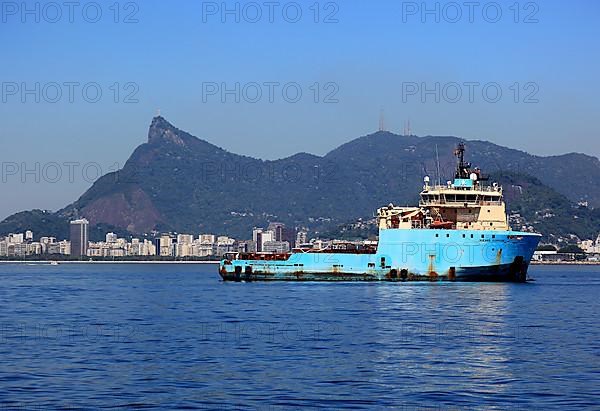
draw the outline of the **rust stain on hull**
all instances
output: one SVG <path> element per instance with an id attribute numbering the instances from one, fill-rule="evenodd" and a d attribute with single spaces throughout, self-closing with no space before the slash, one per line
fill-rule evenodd
<path id="1" fill-rule="evenodd" d="M 451 267 L 448 272 L 448 280 L 453 281 L 457 280 L 456 279 L 456 271 L 455 267 Z"/>
<path id="2" fill-rule="evenodd" d="M 220 268 L 219 272 L 224 281 L 291 281 L 304 281 L 341 282 L 339 281 L 353 282 L 357 281 L 366 282 L 380 281 L 387 282 L 405 282 L 428 281 L 443 281 L 450 280 L 449 276 L 440 276 L 435 273 L 424 273 L 422 274 L 410 273 L 405 270 L 402 274 L 394 276 L 389 272 L 381 277 L 375 274 L 369 273 L 350 273 L 338 271 L 337 272 L 315 273 L 300 271 L 277 275 L 257 270 L 248 275 L 247 273 L 232 273 Z"/>
<path id="3" fill-rule="evenodd" d="M 429 255 L 429 265 L 428 270 L 429 274 L 429 278 L 432 282 L 438 279 L 438 274 L 435 269 L 435 255 Z"/>
<path id="4" fill-rule="evenodd" d="M 502 261 L 502 249 L 499 249 L 497 253 L 496 254 L 495 262 L 497 266 L 500 266 Z"/>
<path id="5" fill-rule="evenodd" d="M 224 281 L 246 282 L 255 281 L 266 281 L 341 282 L 371 282 L 375 281 L 390 282 L 405 282 L 426 281 L 430 282 L 447 281 L 487 281 L 520 282 L 526 281 L 527 265 L 522 258 L 516 257 L 512 264 L 496 265 L 481 267 L 451 267 L 442 273 L 438 273 L 434 264 L 435 256 L 431 256 L 429 269 L 422 272 L 415 272 L 405 268 L 396 268 L 383 271 L 343 272 L 339 266 L 337 270 L 322 272 L 311 272 L 300 269 L 288 271 L 264 270 L 264 266 L 256 266 L 224 264 L 218 267 L 218 272 Z"/>

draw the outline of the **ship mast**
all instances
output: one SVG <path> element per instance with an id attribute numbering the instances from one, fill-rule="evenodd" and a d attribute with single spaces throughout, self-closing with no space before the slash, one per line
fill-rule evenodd
<path id="1" fill-rule="evenodd" d="M 455 155 L 458 159 L 457 172 L 456 170 L 455 178 L 460 179 L 467 179 L 470 177 L 470 173 L 471 163 L 465 163 L 464 159 L 465 145 L 461 141 L 458 145 L 454 152 Z"/>

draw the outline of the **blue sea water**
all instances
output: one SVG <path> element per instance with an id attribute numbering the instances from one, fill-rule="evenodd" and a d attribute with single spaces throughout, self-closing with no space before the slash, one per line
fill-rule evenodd
<path id="1" fill-rule="evenodd" d="M 279 410 L 306 409 L 493 410 L 563 410 L 600 409 L 600 267 L 532 267 L 529 274 L 537 280 L 531 284 L 441 283 L 248 283 L 222 283 L 214 265 L 88 264 L 61 266 L 38 265 L 0 265 L 0 409 L 234 409 Z"/>

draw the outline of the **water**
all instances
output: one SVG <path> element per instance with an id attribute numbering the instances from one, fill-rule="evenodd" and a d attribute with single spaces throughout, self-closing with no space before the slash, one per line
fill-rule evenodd
<path id="1" fill-rule="evenodd" d="M 479 284 L 447 283 L 377 284 L 263 283 L 241 284 L 220 282 L 214 266 L 190 265 L 65 265 L 55 266 L 0 265 L 0 409 L 177 409 L 250 409 L 269 410 L 308 409 L 497 410 L 600 409 L 600 329 L 598 325 L 600 286 L 600 267 L 533 267 L 530 274 L 538 280 L 531 284 Z"/>

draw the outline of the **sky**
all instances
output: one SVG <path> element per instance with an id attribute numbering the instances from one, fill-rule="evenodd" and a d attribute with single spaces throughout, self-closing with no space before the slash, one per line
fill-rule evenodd
<path id="1" fill-rule="evenodd" d="M 0 83 L 0 219 L 19 211 L 37 208 L 57 210 L 77 199 L 101 175 L 121 168 L 135 148 L 146 141 L 148 125 L 158 112 L 179 128 L 232 152 L 272 160 L 303 152 L 322 155 L 344 143 L 377 130 L 382 111 L 386 130 L 401 134 L 408 120 L 415 135 L 447 135 L 486 140 L 539 155 L 556 155 L 574 151 L 600 157 L 599 113 L 600 31 L 600 1 L 589 1 L 408 2 L 383 0 L 297 1 L 137 1 L 111 1 L 84 2 L 0 2 Z"/>

